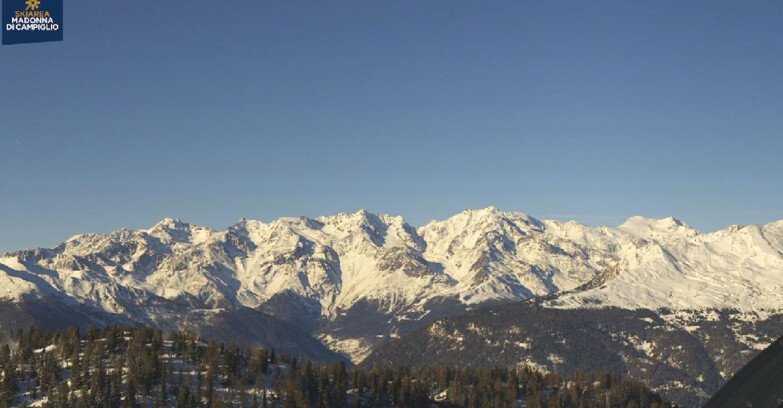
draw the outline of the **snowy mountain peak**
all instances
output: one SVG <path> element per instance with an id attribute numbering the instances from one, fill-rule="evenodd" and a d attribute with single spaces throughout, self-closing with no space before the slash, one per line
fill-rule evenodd
<path id="1" fill-rule="evenodd" d="M 191 226 L 189 224 L 177 219 L 166 217 L 154 225 L 152 229 L 171 229 L 182 230 L 187 229 Z"/>
<path id="2" fill-rule="evenodd" d="M 480 209 L 467 209 L 456 215 L 450 218 L 458 219 L 461 218 L 472 220 L 475 222 L 485 220 L 491 221 L 514 214 L 525 216 L 528 215 L 521 213 L 513 213 L 501 211 L 498 207 L 492 206 L 488 206 Z"/>
<path id="3" fill-rule="evenodd" d="M 207 240 L 217 233 L 210 228 L 190 224 L 177 219 L 169 218 L 165 218 L 151 228 L 143 231 L 145 233 L 160 240 L 165 245 L 176 243 L 187 244 L 198 244 Z"/>
<path id="4" fill-rule="evenodd" d="M 617 229 L 638 238 L 657 240 L 671 238 L 688 238 L 700 235 L 700 233 L 683 222 L 673 217 L 657 219 L 638 216 L 632 216 L 617 228 Z"/>
<path id="5" fill-rule="evenodd" d="M 479 209 L 469 209 L 465 210 L 466 212 L 485 213 L 493 214 L 497 214 L 502 212 L 499 208 L 493 205 L 489 205 L 489 206 Z"/>
<path id="6" fill-rule="evenodd" d="M 469 228 L 492 229 L 501 226 L 516 225 L 518 228 L 524 226 L 539 230 L 543 228 L 542 222 L 522 212 L 504 212 L 494 206 L 489 206 L 481 209 L 467 209 L 443 221 L 432 221 L 420 229 L 426 230 L 429 226 L 447 225 L 454 228 Z"/>
<path id="7" fill-rule="evenodd" d="M 362 225 L 370 225 L 377 226 L 383 223 L 382 218 L 383 216 L 372 213 L 362 209 L 352 213 L 341 213 L 331 216 L 321 216 L 316 219 L 324 224 L 336 225 L 340 225 L 346 228 L 354 227 L 358 227 Z"/>

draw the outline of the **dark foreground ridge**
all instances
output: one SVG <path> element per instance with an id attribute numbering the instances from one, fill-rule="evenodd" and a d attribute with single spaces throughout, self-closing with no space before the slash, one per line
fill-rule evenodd
<path id="1" fill-rule="evenodd" d="M 740 407 L 763 408 L 776 408 L 783 407 L 783 338 L 780 338 L 754 358 L 723 386 L 709 401 L 703 408 L 733 408 Z"/>

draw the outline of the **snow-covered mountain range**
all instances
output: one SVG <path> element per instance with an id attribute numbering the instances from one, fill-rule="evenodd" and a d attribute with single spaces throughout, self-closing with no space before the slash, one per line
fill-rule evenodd
<path id="1" fill-rule="evenodd" d="M 149 229 L 78 235 L 54 248 L 21 251 L 0 256 L 0 296 L 6 304 L 32 303 L 37 299 L 55 299 L 63 305 L 75 305 L 95 319 L 123 318 L 164 328 L 186 328 L 189 322 L 201 327 L 209 322 L 211 315 L 247 309 L 263 312 L 313 335 L 331 349 L 345 354 L 359 362 L 374 346 L 443 316 L 454 315 L 473 308 L 552 294 L 547 306 L 559 308 L 614 306 L 625 308 L 776 310 L 783 309 L 783 221 L 761 226 L 735 226 L 706 235 L 675 219 L 631 218 L 617 228 L 593 228 L 571 221 L 538 220 L 523 213 L 504 212 L 490 206 L 480 210 L 467 210 L 443 221 L 435 221 L 415 229 L 398 216 L 376 215 L 365 211 L 315 218 L 282 218 L 269 223 L 243 219 L 222 232 L 167 218 Z"/>

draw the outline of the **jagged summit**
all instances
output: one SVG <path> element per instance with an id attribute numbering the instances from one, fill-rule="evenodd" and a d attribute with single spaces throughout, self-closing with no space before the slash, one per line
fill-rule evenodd
<path id="1" fill-rule="evenodd" d="M 503 212 L 497 207 L 493 205 L 490 205 L 485 207 L 476 209 L 466 209 L 461 212 L 461 214 L 500 214 Z"/>
<path id="2" fill-rule="evenodd" d="M 517 223 L 536 228 L 542 228 L 542 222 L 537 219 L 532 217 L 525 213 L 519 212 L 504 212 L 494 206 L 490 206 L 480 209 L 467 209 L 449 218 L 442 221 L 433 220 L 419 229 L 426 230 L 432 226 L 445 225 L 450 225 L 455 228 L 467 228 L 472 227 L 487 228 L 491 228 L 510 223 Z"/>
<path id="3" fill-rule="evenodd" d="M 160 228 L 177 229 L 181 229 L 188 228 L 189 224 L 182 221 L 178 219 L 166 217 L 154 225 L 152 229 Z"/>

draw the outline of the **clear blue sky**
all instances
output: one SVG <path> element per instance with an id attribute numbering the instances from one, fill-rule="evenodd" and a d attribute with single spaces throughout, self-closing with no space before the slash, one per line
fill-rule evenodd
<path id="1" fill-rule="evenodd" d="M 590 225 L 615 225 L 634 214 L 658 217 L 673 215 L 706 232 L 734 224 L 764 223 L 783 218 L 783 1 L 764 1 L 365 1 L 129 1 L 65 0 L 65 42 L 0 47 L 0 251 L 55 245 L 73 234 L 150 226 L 165 216 L 222 229 L 242 217 L 270 220 L 282 216 L 334 214 L 358 209 L 403 215 L 414 226 L 488 204 L 542 218 L 575 219 Z"/>

